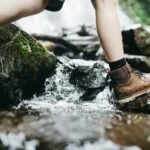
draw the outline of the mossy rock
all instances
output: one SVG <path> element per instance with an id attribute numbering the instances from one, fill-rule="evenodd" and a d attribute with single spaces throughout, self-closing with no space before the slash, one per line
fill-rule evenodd
<path id="1" fill-rule="evenodd" d="M 122 34 L 123 38 L 124 48 L 125 53 L 129 54 L 138 55 L 150 56 L 150 32 L 148 32 L 147 27 L 142 26 L 138 26 L 140 27 L 134 28 L 134 27 L 123 31 Z"/>
<path id="2" fill-rule="evenodd" d="M 55 56 L 51 53 L 47 52 L 49 51 L 43 47 L 32 37 L 14 25 L 10 24 L 5 26 L 0 27 L 0 104 L 1 106 L 15 104 L 20 100 L 23 98 L 29 98 L 34 95 L 33 94 L 41 92 L 44 86 L 45 79 L 53 74 L 55 69 L 56 60 Z"/>

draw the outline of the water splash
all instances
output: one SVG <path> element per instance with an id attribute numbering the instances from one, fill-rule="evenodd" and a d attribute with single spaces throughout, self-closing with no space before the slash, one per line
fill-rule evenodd
<path id="1" fill-rule="evenodd" d="M 96 141 L 98 142 L 92 143 L 86 142 L 86 143 L 82 145 L 84 146 L 78 146 L 78 144 L 71 144 L 67 146 L 65 150 L 120 150 L 120 148 L 118 145 L 110 141 L 108 141 L 101 139 L 103 140 Z M 125 146 L 121 148 L 121 150 L 142 150 L 138 147 L 134 146 L 125 147 Z"/>
<path id="2" fill-rule="evenodd" d="M 41 96 L 37 97 L 36 95 L 31 101 L 24 101 L 18 106 L 18 110 L 22 105 L 26 105 L 25 106 L 41 112 L 42 110 L 45 114 L 45 110 L 52 113 L 53 111 L 59 113 L 60 111 L 63 112 L 73 111 L 78 112 L 83 111 L 87 113 L 93 111 L 112 111 L 116 112 L 116 110 L 112 104 L 110 104 L 108 100 L 112 99 L 111 98 L 111 93 L 108 88 L 107 88 L 96 97 L 95 99 L 88 102 L 84 102 L 79 98 L 85 93 L 85 89 L 79 87 L 75 85 L 70 83 L 70 76 L 72 69 L 69 67 L 75 66 L 73 65 L 79 66 L 84 64 L 84 66 L 88 66 L 89 68 L 95 64 L 95 61 L 74 60 L 69 60 L 69 61 L 62 64 L 58 64 L 57 67 L 55 75 L 54 75 L 50 78 L 46 79 L 45 86 L 45 93 Z M 101 62 L 103 66 L 107 68 L 107 65 L 103 62 Z M 105 71 L 103 74 L 106 75 Z"/>
<path id="3" fill-rule="evenodd" d="M 28 140 L 27 142 L 26 137 L 24 133 L 20 133 L 14 134 L 16 133 L 10 133 L 6 134 L 4 133 L 0 133 L 0 140 L 3 145 L 3 147 L 4 147 L 10 150 L 15 150 L 19 149 L 28 150 L 36 150 L 36 148 L 38 145 L 38 141 L 36 140 Z"/>

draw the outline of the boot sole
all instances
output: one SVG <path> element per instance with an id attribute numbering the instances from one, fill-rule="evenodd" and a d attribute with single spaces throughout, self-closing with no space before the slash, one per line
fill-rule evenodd
<path id="1" fill-rule="evenodd" d="M 135 100 L 137 98 L 145 94 L 149 94 L 150 92 L 150 88 L 149 90 L 141 92 L 142 93 L 138 93 L 130 97 L 123 99 L 119 100 L 115 100 L 118 101 L 116 103 L 120 104 L 124 104 Z"/>

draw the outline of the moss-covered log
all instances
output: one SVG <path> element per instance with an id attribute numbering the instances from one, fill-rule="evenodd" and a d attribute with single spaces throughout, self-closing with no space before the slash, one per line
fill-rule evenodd
<path id="1" fill-rule="evenodd" d="M 17 102 L 22 98 L 27 98 L 31 97 L 34 93 L 37 93 L 41 91 L 44 85 L 45 78 L 50 76 L 54 71 L 56 60 L 54 55 L 48 52 L 48 50 L 44 48 L 32 37 L 14 25 L 10 24 L 0 28 L 0 105 L 8 105 L 13 104 Z"/>

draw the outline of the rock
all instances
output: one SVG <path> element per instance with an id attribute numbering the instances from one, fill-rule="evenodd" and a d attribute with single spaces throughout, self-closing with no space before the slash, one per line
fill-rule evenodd
<path id="1" fill-rule="evenodd" d="M 134 29 L 131 28 L 131 29 L 124 30 L 122 33 L 124 46 L 125 53 L 139 55 L 150 56 L 150 34 L 146 29 L 145 27 L 141 26 L 139 27 L 138 27 Z"/>
<path id="2" fill-rule="evenodd" d="M 43 41 L 39 43 L 43 44 L 41 45 L 43 46 L 49 50 L 50 52 L 54 52 L 55 46 L 56 46 L 55 43 L 48 41 Z"/>
<path id="3" fill-rule="evenodd" d="M 46 47 L 51 51 L 53 51 L 56 56 L 65 56 L 72 59 L 80 59 L 93 60 L 97 60 L 99 56 L 97 53 L 100 47 L 100 44 L 97 35 L 95 27 L 91 26 L 84 26 L 84 25 L 76 29 L 63 29 L 63 31 L 62 36 L 50 36 L 46 35 L 34 34 L 33 36 L 38 40 Z"/>
<path id="4" fill-rule="evenodd" d="M 93 63 L 93 65 L 89 64 L 87 64 L 89 63 L 85 61 L 81 64 L 74 66 L 74 70 L 72 70 L 70 77 L 70 83 L 71 83 L 85 90 L 85 91 L 80 98 L 83 101 L 90 101 L 94 99 L 98 94 L 99 93 L 103 91 L 106 86 L 106 82 L 105 78 L 106 74 L 106 69 L 104 67 L 104 62 L 101 62 L 101 61 Z"/>
<path id="5" fill-rule="evenodd" d="M 129 55 L 126 55 L 126 58 L 129 64 L 134 68 L 143 72 L 148 73 L 150 72 L 150 57 L 144 56 Z"/>
<path id="6" fill-rule="evenodd" d="M 102 66 L 103 62 L 95 62 L 97 63 L 93 63 L 93 65 L 81 64 L 77 66 L 73 67 L 75 68 L 72 72 L 70 80 L 70 82 L 75 84 L 79 86 L 80 87 L 87 89 L 93 89 L 101 87 L 103 87 L 103 86 L 105 82 L 104 74 L 102 73 L 106 73 L 106 69 Z"/>
<path id="7" fill-rule="evenodd" d="M 89 45 L 83 49 L 83 59 L 90 60 L 98 60 L 99 56 L 100 57 L 99 53 L 98 53 L 101 46 L 100 45 L 99 40 L 98 42 L 94 42 L 90 45 Z"/>
<path id="8" fill-rule="evenodd" d="M 87 27 L 84 25 L 82 25 L 80 31 L 77 32 L 79 36 L 89 36 L 90 34 L 88 31 Z"/>
<path id="9" fill-rule="evenodd" d="M 70 58 L 74 58 L 78 57 L 79 53 L 83 50 L 81 48 L 75 45 L 64 39 L 60 37 L 56 37 L 43 35 L 33 35 L 37 40 L 42 41 L 42 42 L 44 45 L 44 46 L 49 47 L 47 48 L 51 51 L 53 50 L 50 48 L 54 48 L 53 49 L 54 54 L 58 56 L 62 56 L 62 55 Z M 46 41 L 46 44 L 44 44 L 45 43 Z"/>
<path id="10" fill-rule="evenodd" d="M 43 48 L 34 38 L 30 36 L 26 33 L 15 26 L 15 25 L 10 24 L 0 28 L 0 105 L 2 106 L 6 106 L 17 103 L 21 98 L 27 98 L 31 97 L 35 93 L 41 92 L 44 85 L 45 79 L 46 78 L 50 76 L 54 71 L 56 60 L 55 56 L 53 54 L 49 53 L 47 49 Z"/>

